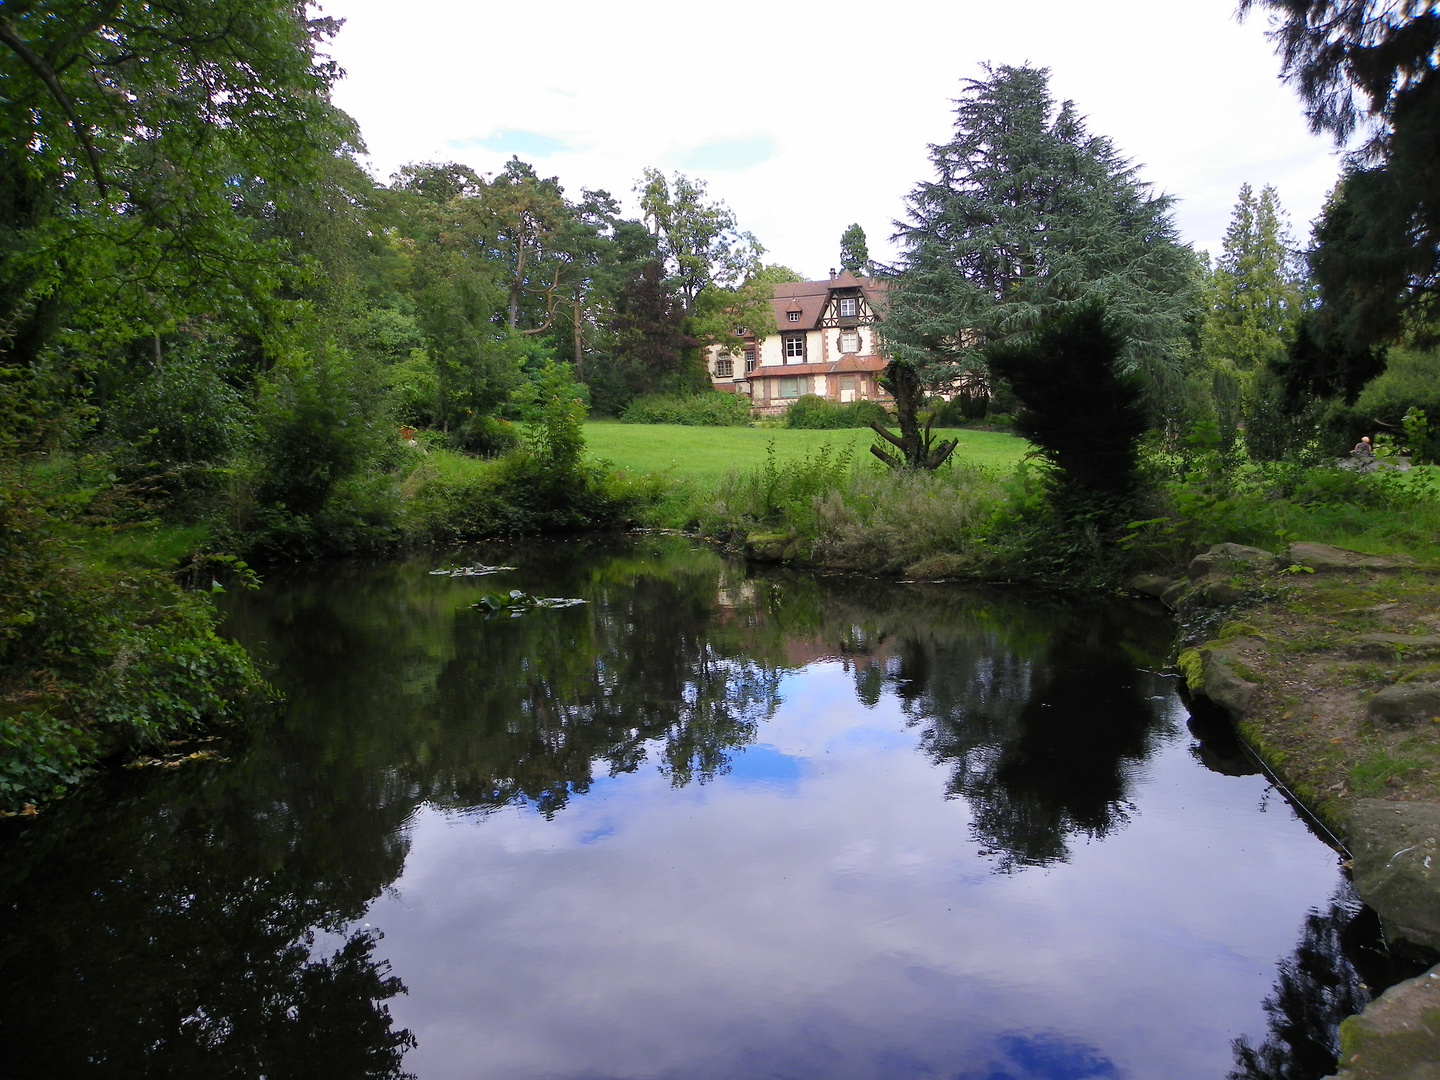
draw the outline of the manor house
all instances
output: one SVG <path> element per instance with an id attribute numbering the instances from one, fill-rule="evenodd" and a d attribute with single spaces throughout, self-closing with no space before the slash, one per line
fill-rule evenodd
<path id="1" fill-rule="evenodd" d="M 889 361 L 881 352 L 876 332 L 886 284 L 873 278 L 858 278 L 848 270 L 837 274 L 832 270 L 829 280 L 775 285 L 773 303 L 777 331 L 761 339 L 753 335 L 745 337 L 741 356 L 722 346 L 711 346 L 707 352 L 708 366 L 715 389 L 747 395 L 760 415 L 781 415 L 797 397 L 811 393 L 840 404 L 866 400 L 890 404 L 892 398 L 878 385 L 877 377 Z"/>

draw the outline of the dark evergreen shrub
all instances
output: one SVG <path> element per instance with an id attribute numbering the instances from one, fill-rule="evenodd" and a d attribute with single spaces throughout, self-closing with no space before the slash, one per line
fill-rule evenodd
<path id="1" fill-rule="evenodd" d="M 518 428 L 508 421 L 489 415 L 477 415 L 468 418 L 452 432 L 449 441 L 454 448 L 486 457 L 497 457 L 510 452 L 520 445 L 521 437 Z"/>
<path id="2" fill-rule="evenodd" d="M 990 368 L 1010 383 L 1021 407 L 1015 418 L 1015 430 L 1038 446 L 1040 454 L 1053 468 L 1052 499 L 1063 512 L 1073 516 L 1083 504 L 1110 503 L 1116 507 L 1134 493 L 1137 483 L 1138 442 L 1146 427 L 1139 377 L 1119 372 L 1116 363 L 1125 343 L 1123 333 L 1098 300 L 1080 305 L 1044 324 L 1022 341 L 992 349 L 989 354 Z"/>

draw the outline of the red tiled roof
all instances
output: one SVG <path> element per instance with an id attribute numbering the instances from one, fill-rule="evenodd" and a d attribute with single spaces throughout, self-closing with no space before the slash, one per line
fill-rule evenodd
<path id="1" fill-rule="evenodd" d="M 874 278 L 858 278 L 848 270 L 844 270 L 836 278 L 819 281 L 779 284 L 774 287 L 773 307 L 777 325 L 781 333 L 787 329 L 813 329 L 817 327 L 828 302 L 831 290 L 859 288 L 873 310 L 882 306 L 886 283 Z M 788 317 L 790 311 L 799 311 L 799 321 L 791 322 Z"/>

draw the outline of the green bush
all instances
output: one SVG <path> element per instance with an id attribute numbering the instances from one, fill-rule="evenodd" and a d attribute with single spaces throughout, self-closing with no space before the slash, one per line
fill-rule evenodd
<path id="1" fill-rule="evenodd" d="M 424 349 L 411 349 L 408 358 L 390 364 L 384 369 L 385 381 L 391 397 L 396 420 L 420 428 L 438 427 L 441 423 L 441 392 L 439 376 L 435 363 Z"/>
<path id="2" fill-rule="evenodd" d="M 716 391 L 688 397 L 668 396 L 648 396 L 635 399 L 625 409 L 620 418 L 625 423 L 648 424 L 669 424 L 689 426 L 743 426 L 751 421 L 751 408 L 749 399 L 741 395 Z"/>
<path id="3" fill-rule="evenodd" d="M 839 429 L 868 427 L 872 421 L 883 425 L 890 422 L 889 414 L 876 402 L 864 401 L 842 404 L 835 403 L 817 395 L 805 395 L 798 398 L 787 411 L 784 418 L 786 427 L 798 429 Z"/>
<path id="4" fill-rule="evenodd" d="M 135 453 L 169 464 L 224 463 L 244 441 L 249 410 L 242 394 L 227 382 L 212 359 L 198 352 L 177 351 L 161 369 L 153 372 L 118 398 L 109 409 L 115 434 Z"/>
<path id="5" fill-rule="evenodd" d="M 935 427 L 963 427 L 986 418 L 991 409 L 992 399 L 988 393 L 972 393 L 961 390 L 948 400 L 937 400 L 931 403 L 931 409 Z"/>
<path id="6" fill-rule="evenodd" d="M 1041 457 L 1051 466 L 1051 500 L 1065 520 L 1071 520 L 1089 530 L 1124 518 L 1138 482 L 1138 444 L 1147 427 L 1142 404 L 1144 390 L 1138 376 L 1121 371 L 1117 362 L 1126 343 L 1119 323 L 1110 317 L 1100 301 L 1087 301 L 1042 325 L 1024 339 L 992 349 L 988 357 L 991 368 L 1009 382 L 1022 406 L 1015 423 L 1017 432 L 1035 444 Z"/>
<path id="7" fill-rule="evenodd" d="M 662 497 L 663 481 L 650 475 L 626 476 L 596 464 L 582 462 L 572 484 L 564 489 L 554 483 L 548 463 L 528 449 L 520 449 L 502 458 L 460 470 L 421 468 L 407 484 L 407 496 L 401 513 L 405 537 L 415 542 L 449 542 L 532 534 L 621 528 L 633 523 Z"/>
<path id="8" fill-rule="evenodd" d="M 245 652 L 215 635 L 216 615 L 206 596 L 181 590 L 168 575 L 145 571 L 105 572 L 84 566 L 79 551 L 61 538 L 66 523 L 26 492 L 15 475 L 0 475 L 0 810 L 9 811 L 59 795 L 108 754 L 124 748 L 160 748 L 173 738 L 242 716 L 269 696 Z"/>
<path id="9" fill-rule="evenodd" d="M 1424 444 L 1408 448 L 1425 461 L 1440 460 L 1440 424 L 1433 423 L 1433 418 L 1440 417 L 1440 351 L 1421 351 L 1397 348 L 1390 350 L 1385 371 L 1365 385 L 1352 407 L 1339 413 L 1335 419 L 1342 434 L 1335 447 L 1347 449 L 1363 434 L 1374 436 L 1378 430 L 1400 435 L 1405 429 L 1404 417 L 1410 409 L 1418 409 L 1432 420 L 1424 434 Z"/>
<path id="10" fill-rule="evenodd" d="M 711 534 L 741 536 L 757 528 L 784 528 L 803 534 L 813 534 L 817 499 L 847 482 L 853 463 L 852 450 L 846 449 L 837 455 L 827 443 L 817 453 L 798 462 L 778 463 L 773 439 L 768 445 L 764 465 L 747 473 L 732 472 L 721 482 L 715 503 L 704 511 L 702 530 Z"/>
<path id="11" fill-rule="evenodd" d="M 259 437 L 256 450 L 262 463 L 259 497 L 264 505 L 293 514 L 313 515 L 322 507 L 337 483 L 367 468 L 392 442 L 389 423 L 382 423 L 367 373 L 342 352 L 328 347 L 319 355 L 295 354 L 278 362 L 266 378 L 259 404 Z"/>
<path id="12" fill-rule="evenodd" d="M 469 417 L 452 432 L 447 441 L 453 448 L 486 457 L 498 457 L 517 449 L 521 442 L 521 434 L 518 428 L 509 421 L 490 415 L 478 415 Z"/>

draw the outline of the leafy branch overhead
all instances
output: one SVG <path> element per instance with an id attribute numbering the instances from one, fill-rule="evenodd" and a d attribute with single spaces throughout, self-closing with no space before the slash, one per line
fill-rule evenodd
<path id="1" fill-rule="evenodd" d="M 1440 13 L 1433 1 L 1399 4 L 1385 0 L 1239 0 L 1242 15 L 1257 7 L 1271 16 L 1271 36 L 1282 59 L 1282 76 L 1296 87 L 1315 131 L 1331 133 L 1339 147 L 1351 147 L 1342 177 L 1317 223 L 1312 264 L 1322 306 L 1307 331 L 1319 349 L 1345 354 L 1361 370 L 1371 366 L 1365 352 L 1411 335 L 1420 343 L 1434 343 L 1440 310 L 1440 176 L 1433 164 L 1440 159 Z"/>

